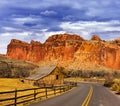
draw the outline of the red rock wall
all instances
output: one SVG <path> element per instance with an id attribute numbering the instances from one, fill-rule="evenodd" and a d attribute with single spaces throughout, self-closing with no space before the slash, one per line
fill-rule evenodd
<path id="1" fill-rule="evenodd" d="M 59 62 L 65 63 L 72 60 L 73 61 L 79 60 L 79 62 L 90 62 L 106 66 L 112 68 L 120 69 L 120 47 L 119 42 L 111 42 L 103 41 L 98 37 L 96 35 L 92 37 L 92 39 L 88 41 L 86 40 L 85 40 L 79 36 L 75 35 L 63 34 L 59 34 L 61 35 L 54 35 L 48 38 L 44 44 L 42 44 L 39 42 L 31 41 L 31 43 L 28 43 L 21 41 L 13 39 L 10 43 L 7 48 L 7 56 L 12 57 L 10 58 L 25 60 L 36 62 L 45 61 L 51 61 L 56 60 L 57 63 L 61 63 Z"/>

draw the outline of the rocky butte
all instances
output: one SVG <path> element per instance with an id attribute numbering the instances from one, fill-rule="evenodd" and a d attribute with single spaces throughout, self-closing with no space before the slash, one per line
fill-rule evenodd
<path id="1" fill-rule="evenodd" d="M 102 39 L 95 35 L 92 36 L 91 40 L 86 40 L 79 36 L 74 34 L 73 35 L 67 34 L 55 34 L 57 35 L 50 36 L 43 44 L 37 41 L 33 41 L 33 40 L 29 43 L 24 42 L 19 40 L 13 39 L 11 41 L 7 48 L 7 56 L 11 58 L 36 62 L 40 64 L 44 63 L 45 64 L 49 63 L 50 64 L 60 65 L 60 66 L 78 69 L 80 69 L 80 65 L 81 67 L 84 63 L 89 64 L 88 66 L 92 63 L 97 65 L 101 65 L 107 67 L 116 69 L 120 69 L 120 39 L 117 39 L 113 41 L 108 41 L 100 40 Z"/>

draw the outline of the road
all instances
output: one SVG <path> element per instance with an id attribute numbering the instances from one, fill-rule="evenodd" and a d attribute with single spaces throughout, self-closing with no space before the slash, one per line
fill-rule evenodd
<path id="1" fill-rule="evenodd" d="M 42 101 L 38 103 L 30 105 L 31 106 L 120 106 L 120 98 L 119 98 L 114 94 L 107 88 L 106 88 L 99 84 L 95 83 L 78 83 L 78 87 L 69 92 L 66 93 L 56 97 L 48 99 L 49 100 Z"/>

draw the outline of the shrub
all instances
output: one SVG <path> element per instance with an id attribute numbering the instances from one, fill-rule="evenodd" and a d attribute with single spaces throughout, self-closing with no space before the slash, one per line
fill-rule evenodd
<path id="1" fill-rule="evenodd" d="M 120 80 L 116 79 L 113 81 L 115 83 L 111 86 L 112 90 L 114 90 L 120 92 Z"/>
<path id="2" fill-rule="evenodd" d="M 104 86 L 109 87 L 110 87 L 115 83 L 112 81 L 105 81 Z"/>

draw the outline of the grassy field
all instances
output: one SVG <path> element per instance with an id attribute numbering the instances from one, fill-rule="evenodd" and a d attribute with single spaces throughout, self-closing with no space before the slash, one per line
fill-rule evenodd
<path id="1" fill-rule="evenodd" d="M 0 92 L 8 91 L 12 91 L 16 89 L 18 90 L 19 89 L 34 88 L 34 86 L 27 84 L 21 82 L 20 79 L 8 78 L 0 78 Z M 2 99 L 14 97 L 14 93 L 10 93 L 9 95 L 7 94 L 2 94 L 0 97 L 0 99 Z M 14 101 L 9 101 L 5 102 L 0 102 L 0 106 L 4 106 L 6 104 L 10 103 L 14 103 Z M 24 95 L 31 93 L 34 93 L 30 91 L 28 92 L 23 92 L 25 93 L 21 92 L 17 95 L 19 96 Z M 22 105 L 24 104 L 20 105 L 18 106 L 24 106 Z"/>
<path id="2" fill-rule="evenodd" d="M 14 91 L 15 89 L 20 90 L 26 89 L 29 88 L 36 88 L 38 87 L 27 84 L 21 82 L 20 79 L 5 78 L 0 78 L 0 92 L 9 91 Z M 7 94 L 0 94 L 0 100 L 3 99 L 9 98 L 13 98 L 15 97 L 15 93 L 9 93 L 9 95 Z M 17 95 L 17 97 L 30 94 L 34 94 L 34 90 L 30 90 L 28 91 L 18 92 Z M 33 102 L 37 102 L 41 100 L 45 100 L 46 98 L 44 97 L 42 98 L 35 100 L 37 101 L 32 101 L 18 105 L 16 106 L 27 106 L 29 104 Z M 44 88 L 43 89 L 39 89 L 35 91 L 38 92 L 44 92 L 39 94 L 35 97 L 43 96 L 46 95 L 45 91 L 47 90 Z M 1 102 L 0 101 L 0 106 L 3 106 L 9 104 L 14 103 L 14 100 L 9 100 L 11 101 Z M 22 102 L 20 101 L 28 100 L 28 97 L 23 97 L 25 98 L 21 98 L 17 99 L 17 102 Z M 48 94 L 54 94 L 54 90 L 52 89 L 47 89 L 51 91 L 48 92 Z M 54 95 L 50 95 L 49 97 L 48 95 L 48 98 L 53 97 L 55 96 L 56 95 Z M 56 93 L 59 92 L 60 92 L 60 90 L 56 90 Z M 30 95 L 29 99 L 32 98 L 33 98 L 33 96 L 31 97 Z M 57 93 L 56 96 L 59 95 L 61 94 L 59 93 L 58 94 Z"/>
<path id="3" fill-rule="evenodd" d="M 17 89 L 23 89 L 30 88 L 34 88 L 34 86 L 27 84 L 21 82 L 20 79 L 10 78 L 0 78 L 0 92 L 5 91 L 11 91 Z"/>
<path id="4" fill-rule="evenodd" d="M 21 82 L 20 79 L 10 78 L 0 78 L 0 92 L 9 91 L 14 91 L 15 89 L 20 90 L 26 89 L 29 88 L 37 88 L 37 86 L 34 86 L 27 84 Z M 16 96 L 15 95 L 14 93 L 10 93 L 8 96 L 8 94 L 4 94 L 0 95 L 0 99 L 12 98 Z M 21 96 L 29 94 L 33 94 L 34 92 L 34 90 L 30 90 L 30 91 L 19 92 L 18 91 L 17 96 Z M 3 106 L 10 103 L 10 104 L 15 102 L 13 101 L 15 100 L 10 100 L 12 101 L 0 102 L 0 106 Z M 19 106 L 28 106 L 26 105 L 30 103 L 26 103 L 18 105 Z M 22 101 L 28 98 L 22 98 L 17 100 L 19 102 L 20 101 Z M 41 90 L 37 90 L 37 92 L 41 92 L 41 91 L 45 92 L 45 89 L 39 89 Z M 41 95 L 45 95 L 45 93 L 41 93 L 40 95 L 43 96 Z M 50 93 L 54 93 L 54 91 L 50 91 L 52 92 L 48 92 Z M 44 97 L 43 99 L 45 99 Z"/>

